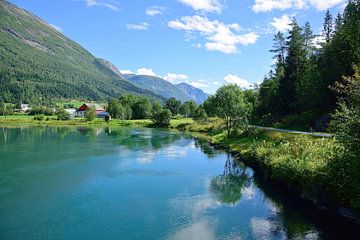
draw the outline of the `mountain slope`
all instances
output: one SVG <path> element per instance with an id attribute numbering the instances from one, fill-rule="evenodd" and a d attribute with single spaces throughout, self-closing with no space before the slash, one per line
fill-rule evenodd
<path id="1" fill-rule="evenodd" d="M 186 83 L 180 83 L 175 85 L 176 87 L 184 92 L 193 100 L 198 104 L 202 104 L 208 97 L 209 95 L 202 90 L 192 86 Z"/>
<path id="2" fill-rule="evenodd" d="M 97 100 L 104 100 L 110 97 L 116 97 L 122 93 L 131 93 L 139 95 L 143 95 L 162 100 L 163 98 L 148 90 L 143 89 L 122 78 L 116 67 L 107 61 L 96 58 L 85 49 L 56 30 L 36 16 L 5 1 L 0 0 L 0 98 L 8 102 L 13 102 L 19 99 L 32 102 L 36 102 L 40 99 L 47 101 L 52 98 L 79 98 Z"/>
<path id="3" fill-rule="evenodd" d="M 187 101 L 192 100 L 199 104 L 203 103 L 209 95 L 202 90 L 192 86 L 186 83 L 175 84 L 175 85 L 159 77 L 143 75 L 129 74 L 122 74 L 123 77 L 134 83 L 140 87 L 148 89 L 166 98 L 174 97 L 183 102 Z"/>
<path id="4" fill-rule="evenodd" d="M 132 82 L 143 88 L 149 89 L 150 90 L 166 98 L 174 97 L 179 100 L 183 102 L 191 100 L 191 98 L 184 92 L 169 82 L 161 78 L 153 76 L 139 75 L 134 75 L 136 76 L 131 76 L 127 79 Z"/>

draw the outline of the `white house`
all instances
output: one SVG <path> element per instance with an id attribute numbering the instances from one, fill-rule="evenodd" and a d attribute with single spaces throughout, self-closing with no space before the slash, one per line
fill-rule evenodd
<path id="1" fill-rule="evenodd" d="M 30 109 L 29 104 L 21 104 L 21 111 L 25 112 L 29 110 L 31 110 L 31 107 Z"/>
<path id="2" fill-rule="evenodd" d="M 71 117 L 75 117 L 76 111 L 77 110 L 72 108 L 68 108 L 64 110 L 69 113 Z"/>

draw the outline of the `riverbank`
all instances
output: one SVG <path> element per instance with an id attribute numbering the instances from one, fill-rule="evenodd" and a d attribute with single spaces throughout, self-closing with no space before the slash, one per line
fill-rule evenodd
<path id="1" fill-rule="evenodd" d="M 204 139 L 216 148 L 222 148 L 227 150 L 246 164 L 254 168 L 263 180 L 279 186 L 293 195 L 304 200 L 320 209 L 336 212 L 360 224 L 360 199 L 358 187 L 360 182 L 357 171 L 341 171 L 345 162 L 338 158 L 342 150 L 334 138 L 327 138 L 301 135 L 263 129 L 251 128 L 230 138 L 226 134 L 224 130 L 224 123 L 219 119 L 211 119 L 205 123 L 198 123 L 189 118 L 185 119 L 175 119 L 171 120 L 169 128 L 190 132 L 195 137 Z M 35 120 L 30 116 L 13 116 L 5 118 L 0 117 L 0 125 L 13 126 L 25 125 L 38 126 L 79 126 L 100 127 L 113 126 L 142 127 L 151 127 L 153 123 L 149 120 L 111 120 L 108 124 L 101 119 L 90 121 L 82 119 L 74 119 L 67 121 L 59 121 L 54 118 L 41 121 Z"/>
<path id="2" fill-rule="evenodd" d="M 101 127 L 112 126 L 142 127 L 152 127 L 153 124 L 151 120 L 147 119 L 132 120 L 128 120 L 112 119 L 108 122 L 106 122 L 102 119 L 96 119 L 91 121 L 87 121 L 83 118 L 74 118 L 70 120 L 60 121 L 62 120 L 57 120 L 57 116 L 52 116 L 46 117 L 42 120 L 35 120 L 34 116 L 24 115 L 13 115 L 9 116 L 0 116 L 0 125 L 9 126 L 97 126 Z M 193 120 L 190 118 L 184 118 L 180 119 L 175 119 L 171 120 L 169 128 L 177 128 L 182 125 L 187 124 L 192 124 Z"/>
<path id="3" fill-rule="evenodd" d="M 201 123 L 185 124 L 181 126 L 182 130 L 193 132 L 197 136 L 205 139 L 216 148 L 220 148 L 228 150 L 237 158 L 256 170 L 263 180 L 271 183 L 312 205 L 319 209 L 337 213 L 359 224 L 360 224 L 360 199 L 358 187 L 359 183 L 358 171 L 350 170 L 342 165 L 346 165 L 345 159 L 341 159 L 342 147 L 336 142 L 335 138 L 328 138 L 281 132 L 255 128 L 251 128 L 234 136 L 229 138 L 223 130 L 221 120 L 215 120 L 208 123 Z"/>

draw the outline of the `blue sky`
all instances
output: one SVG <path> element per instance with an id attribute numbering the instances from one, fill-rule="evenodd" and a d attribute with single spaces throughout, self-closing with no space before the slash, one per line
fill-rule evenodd
<path id="1" fill-rule="evenodd" d="M 95 56 L 109 60 L 125 73 L 129 71 L 140 74 L 157 75 L 173 83 L 186 82 L 202 89 L 209 93 L 215 92 L 217 88 L 226 83 L 235 83 L 242 87 L 246 87 L 250 84 L 261 82 L 264 76 L 270 69 L 273 61 L 269 50 L 272 45 L 272 39 L 276 31 L 286 31 L 289 22 L 294 16 L 302 26 L 305 21 L 309 21 L 315 34 L 321 33 L 324 14 L 327 8 L 335 15 L 344 8 L 344 4 L 348 0 L 51 0 L 11 0 L 11 2 L 35 14 L 87 49 Z"/>

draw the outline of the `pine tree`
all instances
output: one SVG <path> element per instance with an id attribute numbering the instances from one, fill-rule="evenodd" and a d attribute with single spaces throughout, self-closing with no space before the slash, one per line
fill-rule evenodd
<path id="1" fill-rule="evenodd" d="M 314 35 L 309 22 L 306 22 L 304 26 L 303 36 L 304 40 L 304 46 L 307 53 L 307 57 L 309 58 L 312 54 L 314 49 L 313 44 Z"/>
<path id="2" fill-rule="evenodd" d="M 278 64 L 283 65 L 285 61 L 286 48 L 286 41 L 283 33 L 282 32 L 278 32 L 274 37 L 273 42 L 274 40 L 273 49 L 269 51 L 276 54 L 275 55 L 274 58 L 278 60 Z"/>
<path id="3" fill-rule="evenodd" d="M 301 30 L 295 18 L 291 24 L 292 28 L 289 32 L 289 36 L 287 42 L 288 54 L 285 61 L 285 68 L 284 77 L 279 80 L 279 94 L 282 104 L 282 114 L 294 113 L 298 110 L 296 108 L 298 97 L 298 93 L 299 83 L 305 66 L 306 60 L 306 51 L 304 47 L 304 38 Z"/>
<path id="4" fill-rule="evenodd" d="M 323 27 L 323 31 L 325 38 L 325 39 L 327 43 L 330 42 L 331 39 L 333 34 L 334 26 L 333 22 L 333 18 L 329 10 L 330 9 L 328 9 L 325 15 L 325 17 Z"/>
<path id="5" fill-rule="evenodd" d="M 335 32 L 338 32 L 341 26 L 343 21 L 343 17 L 342 17 L 341 13 L 338 13 L 338 14 L 335 20 Z"/>

